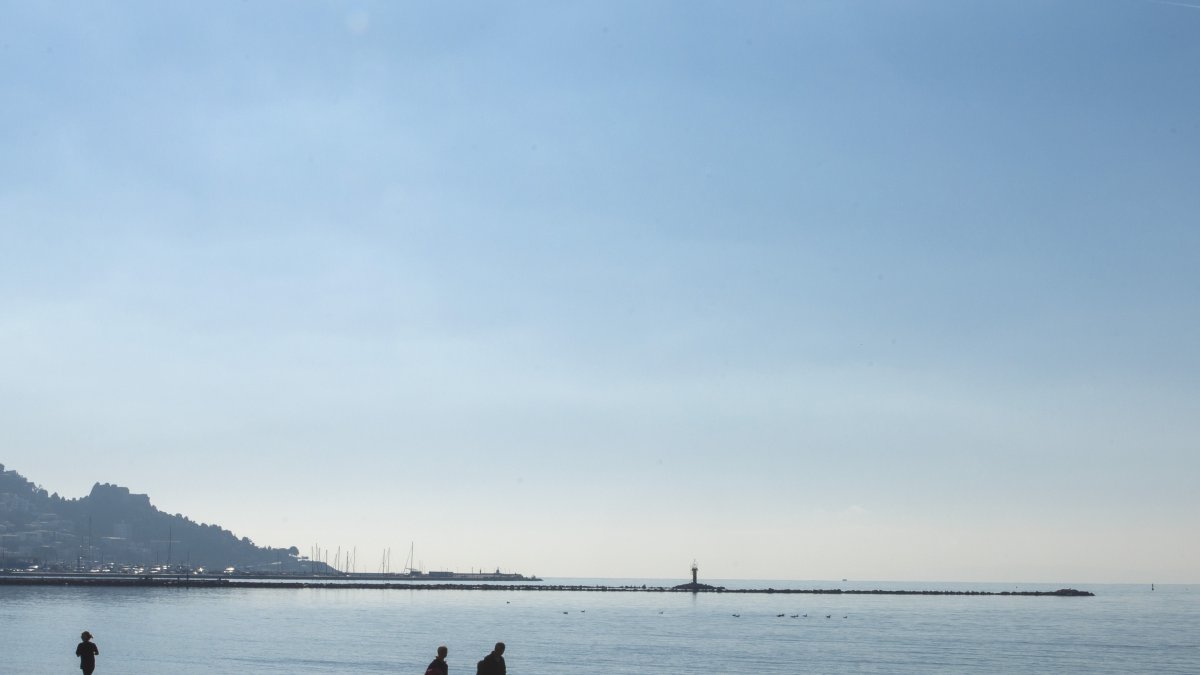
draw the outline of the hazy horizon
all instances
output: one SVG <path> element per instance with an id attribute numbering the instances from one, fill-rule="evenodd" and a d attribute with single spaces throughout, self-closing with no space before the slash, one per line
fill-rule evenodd
<path id="1" fill-rule="evenodd" d="M 156 506 L 273 546 L 355 548 L 369 570 L 390 546 L 394 565 L 413 544 L 425 569 L 501 568 L 540 576 L 682 578 L 694 558 L 707 578 L 1194 583 L 1200 564 L 1200 413 L 1200 189 L 1200 2 L 873 2 L 420 4 L 374 2 L 0 3 L 0 399 L 0 462 L 65 497 L 85 496 L 95 481 L 146 493 Z"/>

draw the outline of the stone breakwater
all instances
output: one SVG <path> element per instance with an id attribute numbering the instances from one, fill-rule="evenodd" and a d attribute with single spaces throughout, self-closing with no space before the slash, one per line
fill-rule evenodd
<path id="1" fill-rule="evenodd" d="M 651 586 L 537 584 L 389 583 L 340 582 L 314 579 L 277 581 L 184 577 L 133 577 L 73 576 L 23 576 L 0 576 L 0 585 L 41 586 L 78 586 L 206 588 L 307 589 L 311 588 L 342 589 L 448 590 L 503 591 L 612 592 L 738 594 L 815 594 L 929 596 L 1021 596 L 1092 597 L 1095 593 L 1073 589 L 1060 589 L 1053 591 L 971 591 L 925 590 L 803 589 L 731 589 L 723 587 L 696 590 Z"/>

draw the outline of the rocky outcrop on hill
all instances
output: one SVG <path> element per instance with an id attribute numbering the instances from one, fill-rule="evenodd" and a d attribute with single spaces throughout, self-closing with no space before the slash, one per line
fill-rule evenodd
<path id="1" fill-rule="evenodd" d="M 96 483 L 86 497 L 68 500 L 49 492 L 0 464 L 0 568 L 35 566 L 64 570 L 111 568 L 118 566 L 225 569 L 268 571 L 296 571 L 300 566 L 297 547 L 283 548 L 259 547 L 246 537 L 238 538 L 232 532 L 214 524 L 197 523 L 179 514 L 171 515 L 157 509 L 146 494 L 134 493 L 124 486 Z"/>

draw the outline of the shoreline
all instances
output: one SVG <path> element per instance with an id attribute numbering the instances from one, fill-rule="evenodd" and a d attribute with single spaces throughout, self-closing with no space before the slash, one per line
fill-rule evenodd
<path id="1" fill-rule="evenodd" d="M 418 590 L 510 591 L 567 592 L 609 592 L 737 594 L 803 594 L 928 596 L 1094 597 L 1095 593 L 1073 589 L 1059 589 L 1055 591 L 967 591 L 937 590 L 803 589 L 778 589 L 774 588 L 738 589 L 719 587 L 693 589 L 658 586 L 623 586 L 546 584 L 538 585 L 516 584 L 434 583 L 393 583 L 337 582 L 312 580 L 292 581 L 233 580 L 226 578 L 163 577 L 129 577 L 117 578 L 39 575 L 35 577 L 13 576 L 0 576 L 0 586 L 85 586 L 139 588 L 190 588 L 201 589 L 220 588 L 285 589 Z"/>

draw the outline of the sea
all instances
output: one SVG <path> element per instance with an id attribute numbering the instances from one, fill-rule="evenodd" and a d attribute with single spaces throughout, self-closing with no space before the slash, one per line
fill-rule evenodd
<path id="1" fill-rule="evenodd" d="M 448 646 L 450 673 L 469 674 L 497 640 L 505 642 L 508 672 L 515 675 L 887 673 L 1200 673 L 1200 586 L 1171 585 L 1015 584 L 837 581 L 704 580 L 728 588 L 1031 591 L 1071 587 L 1096 593 L 1094 597 L 681 593 L 640 592 L 640 587 L 670 586 L 679 579 L 546 579 L 544 584 L 630 586 L 634 592 L 483 590 L 188 588 L 90 588 L 71 586 L 0 586 L 0 673 L 27 675 L 79 672 L 74 650 L 81 630 L 91 631 L 100 649 L 96 674 L 407 673 L 421 675 L 440 644 Z"/>

